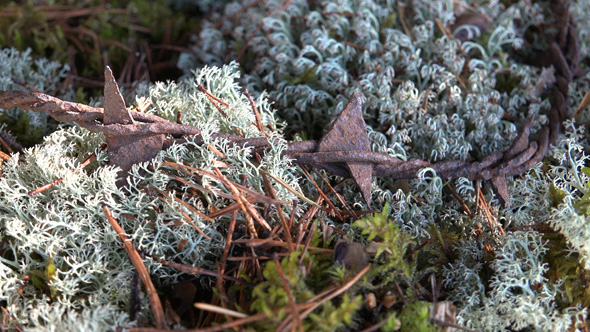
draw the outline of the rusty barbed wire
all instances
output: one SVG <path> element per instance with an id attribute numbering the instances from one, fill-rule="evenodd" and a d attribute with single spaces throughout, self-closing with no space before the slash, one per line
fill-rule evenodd
<path id="1" fill-rule="evenodd" d="M 509 196 L 506 177 L 522 174 L 542 160 L 548 149 L 549 144 L 555 142 L 561 130 L 562 122 L 568 118 L 567 111 L 568 84 L 576 77 L 583 74 L 578 66 L 579 48 L 575 23 L 567 7 L 560 0 L 551 4 L 552 10 L 560 16 L 558 20 L 561 24 L 553 42 L 543 56 L 523 57 L 533 65 L 545 67 L 553 66 L 555 70 L 555 82 L 549 88 L 553 95 L 553 101 L 548 115 L 549 121 L 538 133 L 535 140 L 531 140 L 530 131 L 534 119 L 530 118 L 524 123 L 520 132 L 509 148 L 502 152 L 493 153 L 478 161 L 451 160 L 432 163 L 428 161 L 414 159 L 406 161 L 384 154 L 370 151 L 369 140 L 362 115 L 360 94 L 356 92 L 322 139 L 289 143 L 284 153 L 298 163 L 325 170 L 337 176 L 352 178 L 360 188 L 367 205 L 371 203 L 371 176 L 399 179 L 415 178 L 420 169 L 431 168 L 442 178 L 454 178 L 465 177 L 471 180 L 490 181 L 502 204 L 507 204 Z M 8 109 L 15 107 L 20 109 L 46 113 L 59 122 L 74 122 L 92 132 L 101 132 L 106 136 L 110 162 L 122 169 L 121 177 L 136 163 L 149 160 L 161 150 L 190 139 L 202 144 L 201 131 L 193 126 L 174 123 L 153 115 L 127 110 L 111 72 L 108 66 L 105 70 L 105 102 L 104 109 L 66 101 L 38 92 L 0 91 L 0 108 Z M 267 137 L 245 138 L 230 134 L 216 133 L 211 136 L 215 139 L 225 139 L 232 145 L 252 148 L 252 157 L 262 153 L 271 146 Z M 525 41 L 524 48 L 529 50 L 533 47 Z M 173 135 L 180 138 L 166 139 L 166 135 Z"/>

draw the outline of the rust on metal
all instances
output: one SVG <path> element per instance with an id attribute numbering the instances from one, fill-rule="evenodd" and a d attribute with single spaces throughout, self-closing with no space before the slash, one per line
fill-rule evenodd
<path id="1" fill-rule="evenodd" d="M 132 134 L 128 135 L 122 134 L 105 134 L 108 148 L 109 162 L 113 165 L 117 166 L 121 168 L 118 185 L 124 184 L 124 177 L 134 164 L 149 161 L 162 149 L 164 140 L 164 134 L 142 134 L 136 135 Z M 108 125 L 117 124 L 134 126 L 135 122 L 126 107 L 124 101 L 117 84 L 109 67 L 105 67 L 104 110 L 103 124 Z"/>
<path id="2" fill-rule="evenodd" d="M 319 142 L 318 151 L 323 152 L 370 151 L 370 147 L 369 138 L 366 130 L 362 112 L 362 101 L 359 93 L 355 92 L 347 105 L 331 125 L 329 130 Z M 371 183 L 373 170 L 373 166 L 370 162 L 354 161 L 344 162 L 351 176 L 360 189 L 367 205 L 371 206 Z"/>
<path id="3" fill-rule="evenodd" d="M 325 170 L 337 176 L 351 177 L 358 186 L 367 204 L 371 204 L 371 176 L 389 177 L 396 179 L 414 178 L 419 170 L 429 166 L 442 178 L 452 178 L 465 177 L 471 180 L 490 181 L 502 204 L 508 204 L 509 198 L 507 177 L 522 174 L 542 160 L 548 149 L 549 144 L 555 142 L 562 129 L 562 122 L 571 117 L 567 115 L 568 84 L 575 78 L 585 74 L 578 65 L 579 53 L 579 43 L 575 26 L 567 8 L 558 6 L 558 32 L 545 50 L 534 49 L 530 43 L 524 41 L 522 59 L 533 65 L 555 68 L 555 80 L 546 84 L 555 96 L 548 114 L 549 120 L 535 135 L 531 133 L 533 119 L 529 118 L 523 123 L 519 135 L 505 151 L 499 151 L 484 157 L 479 161 L 448 160 L 435 163 L 417 159 L 405 161 L 383 154 L 371 151 L 362 111 L 360 94 L 356 92 L 339 116 L 335 119 L 326 135 L 319 141 L 290 142 L 283 153 L 298 163 Z M 0 91 L 0 108 L 8 109 L 16 107 L 21 109 L 47 113 L 59 122 L 73 122 L 93 132 L 102 132 L 106 137 L 110 163 L 121 168 L 119 185 L 134 164 L 151 160 L 159 151 L 172 145 L 190 140 L 198 144 L 204 144 L 200 129 L 192 126 L 173 123 L 154 115 L 127 110 L 111 71 L 107 66 L 105 70 L 105 110 L 76 103 L 69 102 L 37 92 L 9 91 Z M 252 156 L 258 154 L 262 155 L 271 147 L 267 137 L 246 138 L 226 133 L 212 133 L 211 139 L 224 139 L 234 146 L 251 148 Z M 484 19 L 481 17 L 469 17 L 467 21 Z M 180 138 L 165 139 L 165 135 L 173 135 Z"/>

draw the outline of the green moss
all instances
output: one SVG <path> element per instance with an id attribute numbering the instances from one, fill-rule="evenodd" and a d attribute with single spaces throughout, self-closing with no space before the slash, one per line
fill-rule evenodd
<path id="1" fill-rule="evenodd" d="M 548 241 L 547 246 L 549 250 L 545 258 L 549 268 L 546 274 L 550 282 L 560 285 L 561 292 L 557 293 L 557 301 L 561 307 L 573 307 L 578 305 L 582 307 L 590 307 L 590 272 L 583 267 L 581 263 L 579 254 L 570 251 L 565 238 L 562 234 L 549 232 L 544 234 L 543 238 Z M 537 287 L 542 285 L 532 285 L 530 286 Z"/>
<path id="2" fill-rule="evenodd" d="M 431 304 L 427 302 L 421 301 L 417 301 L 406 306 L 402 311 L 400 315 L 401 325 L 401 332 L 424 332 L 435 331 L 435 326 L 430 322 L 429 315 L 430 315 L 429 311 Z"/>
<path id="3" fill-rule="evenodd" d="M 375 255 L 375 261 L 377 262 L 370 272 L 373 276 L 379 276 L 383 280 L 378 286 L 385 286 L 395 278 L 402 276 L 409 279 L 412 275 L 412 266 L 404 258 L 409 246 L 414 242 L 408 234 L 402 231 L 398 225 L 392 220 L 389 217 L 391 210 L 387 203 L 381 213 L 377 213 L 370 217 L 360 219 L 353 223 L 353 227 L 360 229 L 362 234 L 366 236 L 366 241 L 377 241 L 379 245 Z"/>
<path id="4" fill-rule="evenodd" d="M 590 180 L 585 185 L 583 194 L 577 201 L 572 204 L 576 209 L 578 214 L 584 215 L 586 216 L 590 216 Z M 590 167 L 583 167 L 580 171 L 588 177 L 590 177 Z"/>
<path id="5" fill-rule="evenodd" d="M 550 204 L 553 208 L 557 208 L 560 204 L 564 203 L 564 200 L 566 196 L 566 193 L 562 190 L 556 187 L 555 185 L 551 184 L 549 188 L 549 196 Z"/>
<path id="6" fill-rule="evenodd" d="M 287 288 L 295 303 L 303 303 L 314 297 L 325 289 L 318 288 L 318 284 L 312 282 L 305 266 L 311 266 L 311 269 L 317 273 L 323 270 L 323 277 L 329 280 L 334 280 L 328 276 L 327 269 L 321 269 L 316 262 L 323 259 L 316 257 L 307 252 L 301 260 L 302 251 L 297 251 L 280 260 L 280 272 L 274 261 L 266 263 L 263 272 L 264 280 L 258 283 L 252 290 L 252 301 L 251 309 L 259 313 L 265 313 L 271 319 L 253 325 L 257 331 L 274 331 L 285 319 L 286 315 L 290 314 L 290 304 Z M 344 295 L 324 303 L 306 318 L 303 322 L 306 331 L 333 331 L 346 325 L 351 324 L 362 304 L 361 296 L 345 293 Z M 272 311 L 279 308 L 285 308 L 277 313 Z M 286 282 L 287 290 L 283 283 Z"/>
<path id="7" fill-rule="evenodd" d="M 503 93 L 507 93 L 509 94 L 518 86 L 520 82 L 520 78 L 512 75 L 510 72 L 501 72 L 495 75 L 496 81 L 496 88 L 499 92 Z"/>

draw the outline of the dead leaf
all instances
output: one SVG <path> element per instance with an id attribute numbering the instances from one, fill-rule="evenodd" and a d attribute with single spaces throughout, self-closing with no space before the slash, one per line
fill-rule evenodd
<path id="1" fill-rule="evenodd" d="M 361 270 L 369 264 L 369 255 L 365 251 L 365 249 L 363 245 L 359 243 L 343 239 L 340 239 L 336 244 L 334 251 L 334 260 L 338 263 L 353 271 L 357 272 Z"/>

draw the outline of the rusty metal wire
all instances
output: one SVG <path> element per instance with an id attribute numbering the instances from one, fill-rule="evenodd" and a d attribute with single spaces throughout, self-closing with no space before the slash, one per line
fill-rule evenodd
<path id="1" fill-rule="evenodd" d="M 509 196 L 506 177 L 522 174 L 544 158 L 550 143 L 554 143 L 560 133 L 563 121 L 567 119 L 567 107 L 568 83 L 582 73 L 578 66 L 579 46 L 575 25 L 566 6 L 560 1 L 552 3 L 555 13 L 563 14 L 562 24 L 553 43 L 543 55 L 527 60 L 534 65 L 555 68 L 556 82 L 550 88 L 554 97 L 549 114 L 549 122 L 539 132 L 535 140 L 530 138 L 530 129 L 534 119 L 530 118 L 523 125 L 520 133 L 506 151 L 493 153 L 478 161 L 467 161 L 455 160 L 432 163 L 424 160 L 413 160 L 405 161 L 383 154 L 370 151 L 368 138 L 362 116 L 360 95 L 356 94 L 334 122 L 326 135 L 319 141 L 310 140 L 290 143 L 284 153 L 298 163 L 325 170 L 335 175 L 353 178 L 360 189 L 367 203 L 371 203 L 371 177 L 376 176 L 400 179 L 414 178 L 419 170 L 428 167 L 433 169 L 441 178 L 453 178 L 464 177 L 474 180 L 490 181 L 502 203 L 507 204 Z M 16 108 L 47 113 L 59 122 L 73 122 L 93 132 L 101 132 L 106 135 L 111 163 L 120 167 L 126 173 L 134 163 L 150 160 L 157 152 L 170 146 L 175 142 L 181 142 L 189 139 L 202 143 L 200 130 L 192 126 L 173 123 L 156 116 L 127 110 L 122 102 L 119 90 L 107 66 L 105 73 L 105 109 L 65 101 L 39 92 L 0 91 L 0 107 L 5 109 Z M 233 145 L 253 148 L 254 153 L 262 154 L 271 146 L 266 137 L 246 139 L 236 135 L 217 133 L 212 138 L 226 139 Z M 181 138 L 165 139 L 166 135 L 174 135 Z"/>

